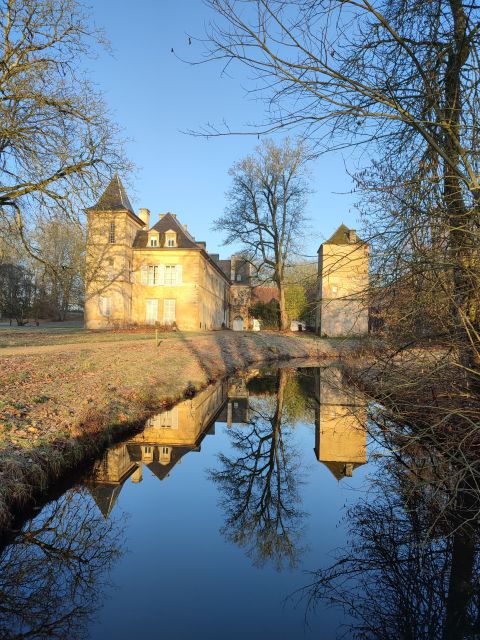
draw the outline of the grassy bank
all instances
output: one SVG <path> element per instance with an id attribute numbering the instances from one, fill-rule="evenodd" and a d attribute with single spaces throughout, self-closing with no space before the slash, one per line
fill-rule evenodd
<path id="1" fill-rule="evenodd" d="M 73 346 L 68 342 L 43 345 L 19 343 L 18 348 L 0 349 L 0 527 L 8 526 L 13 510 L 31 503 L 36 494 L 84 460 L 97 454 L 114 439 L 141 425 L 150 415 L 206 386 L 211 382 L 233 371 L 257 363 L 285 359 L 338 357 L 339 353 L 348 353 L 358 347 L 354 342 L 321 340 L 314 337 L 224 332 L 215 332 L 206 334 L 168 334 L 157 347 L 153 338 L 140 340 L 102 342 L 88 334 L 83 334 L 83 343 Z"/>

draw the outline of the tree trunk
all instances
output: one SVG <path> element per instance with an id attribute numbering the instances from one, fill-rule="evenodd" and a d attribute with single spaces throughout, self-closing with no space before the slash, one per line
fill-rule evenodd
<path id="1" fill-rule="evenodd" d="M 473 584 L 476 546 L 475 542 L 477 537 L 478 529 L 474 515 L 478 512 L 478 502 L 474 497 L 478 490 L 465 480 L 460 485 L 456 499 L 456 507 L 452 524 L 456 530 L 453 536 L 451 564 L 446 604 L 445 622 L 443 633 L 443 640 L 454 640 L 465 637 L 473 637 L 472 620 L 469 611 L 475 591 Z"/>
<path id="2" fill-rule="evenodd" d="M 461 364 L 465 367 L 466 377 L 470 379 L 474 370 L 478 367 L 478 344 L 475 344 L 475 332 L 480 328 L 477 307 L 477 269 L 476 250 L 472 241 L 473 219 L 477 214 L 476 208 L 468 206 L 465 201 L 462 184 L 455 169 L 461 165 L 460 153 L 456 141 L 461 139 L 460 129 L 462 98 L 461 72 L 470 54 L 466 26 L 467 22 L 463 6 L 458 0 L 449 0 L 454 20 L 454 31 L 445 74 L 445 113 L 449 126 L 444 139 L 444 148 L 450 163 L 445 162 L 443 179 L 451 261 L 453 268 L 453 287 L 452 314 L 455 346 L 458 350 Z"/>
<path id="3" fill-rule="evenodd" d="M 285 294 L 285 290 L 282 282 L 277 282 L 277 286 L 279 293 L 279 301 L 280 323 L 280 331 L 287 331 L 289 328 L 289 321 L 288 316 L 286 311 Z"/>

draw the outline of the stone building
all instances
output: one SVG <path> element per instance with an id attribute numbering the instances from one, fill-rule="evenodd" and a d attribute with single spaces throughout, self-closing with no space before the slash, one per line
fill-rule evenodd
<path id="1" fill-rule="evenodd" d="M 358 238 L 355 231 L 347 228 L 343 223 L 328 241 L 321 245 L 318 252 L 318 286 L 316 330 L 319 335 L 331 337 L 360 336 L 368 334 L 368 311 L 367 292 L 369 279 L 368 274 L 369 257 L 367 244 Z"/>
<path id="2" fill-rule="evenodd" d="M 231 257 L 230 261 L 221 261 L 230 263 L 230 275 L 231 279 L 230 300 L 231 328 L 238 331 L 249 329 L 250 325 L 249 308 L 251 303 L 252 289 L 251 264 L 241 255 Z"/>
<path id="3" fill-rule="evenodd" d="M 317 403 L 315 411 L 315 453 L 318 461 L 325 465 L 337 480 L 352 476 L 355 469 L 367 462 L 367 434 L 366 430 L 367 414 L 365 398 L 353 387 L 345 388 L 342 382 L 342 374 L 338 367 L 332 365 L 315 370 L 315 396 Z"/>
<path id="4" fill-rule="evenodd" d="M 84 480 L 94 500 L 105 518 L 109 516 L 128 478 L 135 483 L 141 482 L 145 468 L 161 481 L 167 478 L 174 468 L 181 463 L 183 456 L 193 452 L 200 452 L 202 442 L 206 436 L 214 434 L 215 421 L 227 401 L 227 387 L 225 382 L 217 382 L 195 396 L 176 405 L 170 409 L 154 416 L 148 420 L 143 431 L 133 436 L 125 442 L 114 445 L 105 452 L 101 460 L 96 462 L 90 474 Z"/>
<path id="5" fill-rule="evenodd" d="M 151 226 L 149 209 L 141 209 L 135 214 L 119 177 L 115 176 L 96 205 L 86 210 L 88 220 L 85 325 L 90 329 L 149 324 L 175 325 L 181 330 L 215 329 L 230 325 L 230 299 L 233 272 L 236 287 L 245 283 L 236 281 L 235 261 L 220 260 L 218 255 L 209 255 L 205 243 L 197 241 L 173 213 L 161 214 L 159 220 Z"/>

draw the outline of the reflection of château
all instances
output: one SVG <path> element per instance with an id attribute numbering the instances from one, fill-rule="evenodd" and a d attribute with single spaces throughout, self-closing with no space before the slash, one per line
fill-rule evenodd
<path id="1" fill-rule="evenodd" d="M 104 516 L 108 517 L 126 480 L 130 477 L 134 483 L 142 481 L 143 464 L 160 480 L 165 479 L 176 464 L 180 463 L 182 457 L 192 451 L 200 451 L 201 442 L 206 435 L 214 433 L 214 421 L 225 402 L 227 389 L 225 381 L 211 386 L 191 399 L 180 403 L 168 410 L 154 416 L 148 420 L 143 431 L 127 441 L 110 448 L 95 465 L 91 475 L 87 481 L 91 493 Z"/>
<path id="2" fill-rule="evenodd" d="M 234 424 L 245 424 L 249 422 L 250 413 L 249 410 L 249 395 L 247 387 L 247 379 L 243 376 L 235 376 L 228 380 L 227 404 L 223 409 L 218 419 L 221 422 L 225 422 L 229 428 Z"/>
<path id="3" fill-rule="evenodd" d="M 261 373 L 255 369 L 246 374 L 240 374 L 211 386 L 191 399 L 180 403 L 168 410 L 154 416 L 148 420 L 143 431 L 127 441 L 111 447 L 95 465 L 91 475 L 86 481 L 91 493 L 104 516 L 108 517 L 128 477 L 134 482 L 141 482 L 144 465 L 160 480 L 164 480 L 187 453 L 200 450 L 201 442 L 206 435 L 214 433 L 215 419 L 228 425 L 248 426 L 258 415 L 258 401 L 277 396 L 277 373 L 273 371 Z M 366 408 L 362 398 L 354 389 L 346 390 L 342 385 L 340 370 L 332 365 L 321 369 L 315 369 L 314 381 L 317 406 L 315 412 L 315 452 L 318 460 L 326 465 L 337 479 L 352 475 L 354 469 L 366 462 Z"/>
<path id="4" fill-rule="evenodd" d="M 338 480 L 352 476 L 354 469 L 366 463 L 366 431 L 365 427 L 367 418 L 365 401 L 354 387 L 347 389 L 343 386 L 341 372 L 337 367 L 329 366 L 315 370 L 315 396 L 318 404 L 316 408 L 315 451 L 318 460 L 324 464 Z"/>

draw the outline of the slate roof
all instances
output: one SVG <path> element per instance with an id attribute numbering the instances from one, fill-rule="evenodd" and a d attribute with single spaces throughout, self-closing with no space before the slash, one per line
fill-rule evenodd
<path id="1" fill-rule="evenodd" d="M 98 201 L 95 205 L 89 208 L 91 211 L 122 211 L 126 210 L 135 215 L 127 194 L 123 185 L 117 173 L 116 173 Z"/>
<path id="2" fill-rule="evenodd" d="M 339 481 L 346 477 L 345 470 L 346 464 L 352 464 L 352 469 L 353 471 L 365 463 L 352 462 L 354 463 L 341 462 L 327 461 L 321 461 L 330 471 L 335 478 Z"/>
<path id="3" fill-rule="evenodd" d="M 105 520 L 108 518 L 114 506 L 123 487 L 124 481 L 119 484 L 113 484 L 103 483 L 88 486 L 89 491 L 102 514 Z"/>
<path id="4" fill-rule="evenodd" d="M 157 478 L 162 481 L 167 477 L 175 466 L 181 459 L 185 455 L 192 451 L 197 450 L 193 447 L 185 446 L 172 447 L 171 458 L 169 464 L 161 464 L 158 460 L 159 455 L 157 447 L 154 456 L 154 461 L 146 465 Z"/>
<path id="5" fill-rule="evenodd" d="M 330 238 L 326 240 L 324 244 L 333 244 L 337 245 L 350 244 L 348 235 L 351 230 L 346 225 L 342 223 Z M 363 243 L 363 241 L 357 236 L 356 242 Z"/>
<path id="6" fill-rule="evenodd" d="M 230 280 L 231 274 L 231 260 L 229 259 L 219 259 L 218 264 L 221 269 Z"/>
<path id="7" fill-rule="evenodd" d="M 156 230 L 160 236 L 160 247 L 163 248 L 163 241 L 165 233 L 170 230 L 175 231 L 177 235 L 177 248 L 193 248 L 200 249 L 199 245 L 189 233 L 185 231 L 184 227 L 178 221 L 175 216 L 170 213 L 167 213 L 153 226 L 151 230 Z M 148 231 L 139 231 L 136 236 L 133 247 L 136 248 L 147 248 Z"/>

